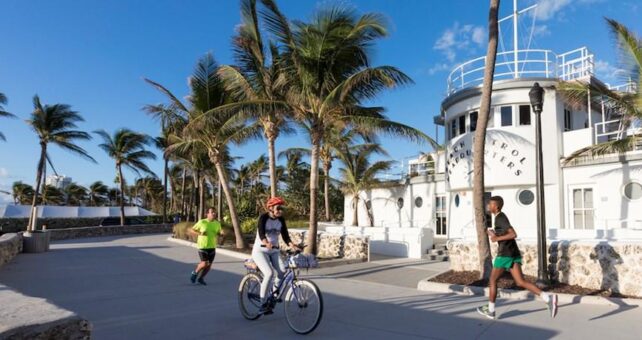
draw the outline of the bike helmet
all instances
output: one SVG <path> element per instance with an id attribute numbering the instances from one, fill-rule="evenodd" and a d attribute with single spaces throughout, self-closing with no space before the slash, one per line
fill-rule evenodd
<path id="1" fill-rule="evenodd" d="M 266 205 L 268 209 L 274 206 L 281 205 L 285 205 L 286 203 L 284 199 L 280 197 L 272 197 L 270 198 L 269 198 L 266 204 Z"/>

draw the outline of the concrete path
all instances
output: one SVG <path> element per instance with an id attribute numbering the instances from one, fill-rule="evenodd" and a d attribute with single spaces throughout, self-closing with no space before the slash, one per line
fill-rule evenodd
<path id="1" fill-rule="evenodd" d="M 0 283 L 29 296 L 44 297 L 54 304 L 77 313 L 93 322 L 95 339 L 255 339 L 298 338 L 287 326 L 280 307 L 275 314 L 252 322 L 244 320 L 239 313 L 237 303 L 237 286 L 244 272 L 239 260 L 219 255 L 206 287 L 189 285 L 188 275 L 197 259 L 195 249 L 167 242 L 167 235 L 141 236 L 75 240 L 55 243 L 49 253 L 40 255 L 22 254 L 0 270 Z M 420 292 L 408 286 L 401 276 L 419 268 L 430 276 L 426 264 L 410 265 L 402 261 L 391 269 L 375 263 L 319 270 L 309 272 L 323 292 L 325 307 L 324 319 L 319 327 L 310 337 L 328 339 L 406 339 L 421 338 L 444 339 L 501 339 L 508 338 L 531 339 L 637 339 L 642 332 L 642 312 L 641 308 L 573 305 L 561 306 L 559 317 L 551 321 L 541 303 L 530 301 L 499 301 L 500 320 L 492 321 L 480 318 L 473 309 L 483 302 L 482 298 Z M 372 282 L 379 279 L 390 284 Z"/>

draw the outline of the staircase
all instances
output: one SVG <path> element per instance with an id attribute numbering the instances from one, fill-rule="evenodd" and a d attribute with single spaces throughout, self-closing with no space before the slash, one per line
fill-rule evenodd
<path id="1" fill-rule="evenodd" d="M 423 258 L 432 261 L 447 261 L 449 260 L 448 251 L 446 247 L 446 244 L 434 244 L 432 249 L 427 250 L 427 254 L 423 256 Z"/>

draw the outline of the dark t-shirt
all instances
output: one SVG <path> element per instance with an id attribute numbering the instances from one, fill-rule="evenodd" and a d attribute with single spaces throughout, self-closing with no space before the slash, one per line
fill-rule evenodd
<path id="1" fill-rule="evenodd" d="M 498 251 L 497 256 L 514 257 L 521 257 L 521 254 L 515 239 L 510 239 L 512 240 L 498 241 Z M 502 212 L 501 212 L 495 216 L 495 234 L 498 236 L 502 236 L 508 233 L 510 227 L 511 229 L 512 227 L 506 215 Z M 487 227 L 492 229 L 492 217 L 489 215 L 487 219 Z"/>

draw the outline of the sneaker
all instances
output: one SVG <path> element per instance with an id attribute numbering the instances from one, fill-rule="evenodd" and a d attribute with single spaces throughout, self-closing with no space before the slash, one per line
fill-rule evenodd
<path id="1" fill-rule="evenodd" d="M 490 312 L 488 304 L 483 306 L 479 307 L 476 309 L 478 313 L 490 319 L 495 319 L 495 312 Z"/>
<path id="2" fill-rule="evenodd" d="M 197 282 L 201 285 L 205 285 L 204 286 L 208 284 L 204 281 L 204 280 L 203 278 L 199 278 Z"/>
<path id="3" fill-rule="evenodd" d="M 193 271 L 193 272 L 191 273 L 190 280 L 192 284 L 196 283 L 197 275 L 197 273 Z"/>
<path id="4" fill-rule="evenodd" d="M 548 310 L 550 311 L 552 319 L 553 317 L 554 319 L 557 313 L 558 305 L 558 296 L 555 294 L 551 294 L 549 297 L 549 301 L 546 303 L 547 305 Z"/>

